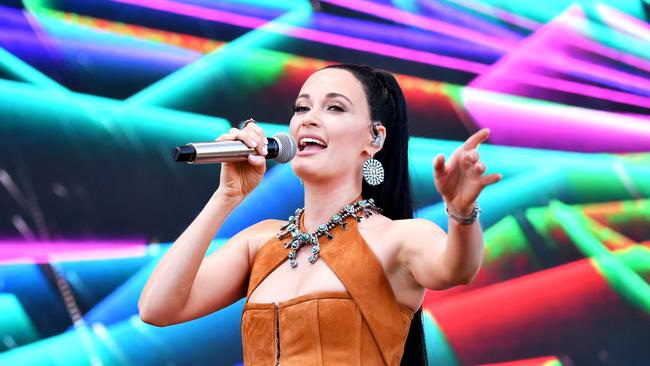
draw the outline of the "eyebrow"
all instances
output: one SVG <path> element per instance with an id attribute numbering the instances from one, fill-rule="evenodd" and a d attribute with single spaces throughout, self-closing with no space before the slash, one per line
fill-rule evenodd
<path id="1" fill-rule="evenodd" d="M 341 97 L 345 99 L 352 105 L 353 105 L 352 101 L 347 97 L 346 96 L 339 93 L 331 92 L 326 95 L 326 98 L 330 98 Z M 311 95 L 307 94 L 300 94 L 297 99 L 304 98 L 309 99 Z"/>

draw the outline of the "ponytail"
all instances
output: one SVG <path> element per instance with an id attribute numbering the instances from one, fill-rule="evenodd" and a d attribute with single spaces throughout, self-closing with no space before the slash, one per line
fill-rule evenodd
<path id="1" fill-rule="evenodd" d="M 382 208 L 382 214 L 391 219 L 396 220 L 413 218 L 413 212 L 410 182 L 408 168 L 408 144 L 409 140 L 406 102 L 400 86 L 394 76 L 386 71 L 374 69 L 368 66 L 348 64 L 337 64 L 326 67 L 346 70 L 352 73 L 363 86 L 369 106 L 371 121 L 379 121 L 385 126 L 387 133 L 382 149 L 378 151 L 374 157 L 382 163 L 386 172 L 384 182 L 376 186 L 370 186 L 364 181 L 362 185 L 362 197 L 367 198 L 373 198 L 376 204 Z M 422 319 L 422 307 L 414 313 L 406 342 L 401 365 L 427 365 L 427 358 Z"/>

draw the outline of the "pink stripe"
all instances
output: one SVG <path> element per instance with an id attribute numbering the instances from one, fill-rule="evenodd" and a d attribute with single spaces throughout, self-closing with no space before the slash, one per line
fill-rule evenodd
<path id="1" fill-rule="evenodd" d="M 479 74 L 488 69 L 489 65 L 464 60 L 427 52 L 414 50 L 397 46 L 389 45 L 346 36 L 329 33 L 315 30 L 300 28 L 294 28 L 289 34 L 298 38 L 366 52 L 371 53 L 437 66 Z"/>
<path id="2" fill-rule="evenodd" d="M 532 35 L 521 42 L 519 48 L 505 55 L 492 66 L 490 70 L 472 81 L 469 86 L 493 90 L 514 90 L 523 85 L 532 86 L 621 103 L 650 109 L 650 98 L 615 90 L 533 73 L 528 70 L 536 70 L 531 65 L 531 61 L 545 67 L 549 64 L 556 67 L 560 70 L 566 69 L 591 68 L 584 71 L 594 75 L 602 75 L 608 79 L 639 86 L 648 90 L 647 81 L 642 78 L 596 65 L 589 62 L 582 62 L 567 56 L 565 48 L 572 45 L 572 39 L 581 39 L 567 23 L 567 19 L 582 21 L 579 14 L 581 8 L 573 7 L 552 22 L 540 28 Z M 539 60 L 531 59 L 531 55 L 542 55 Z"/>
<path id="3" fill-rule="evenodd" d="M 321 1 L 372 15 L 399 23 L 414 26 L 437 33 L 442 34 L 480 44 L 504 51 L 509 50 L 515 46 L 516 42 L 486 36 L 482 33 L 440 21 L 428 18 L 395 8 L 382 5 L 363 0 L 352 1 L 346 0 L 321 0 Z"/>
<path id="4" fill-rule="evenodd" d="M 132 243 L 112 241 L 81 241 L 77 242 L 63 241 L 36 242 L 22 241 L 12 241 L 0 241 L 0 264 L 37 263 L 47 263 L 61 261 L 70 261 L 91 260 L 115 258 L 142 257 L 147 253 L 147 246 L 140 241 L 136 243 Z"/>
<path id="5" fill-rule="evenodd" d="M 586 62 L 570 57 L 565 54 L 553 54 L 550 52 L 546 52 L 544 58 L 540 59 L 537 53 L 530 52 L 519 56 L 532 64 L 541 62 L 542 67 L 553 66 L 557 70 L 561 72 L 566 72 L 567 70 L 574 71 L 603 78 L 614 82 L 618 82 L 633 86 L 640 89 L 650 90 L 650 83 L 648 79 L 599 65 L 592 62 Z"/>
<path id="6" fill-rule="evenodd" d="M 571 38 L 570 42 L 574 45 L 593 52 L 615 61 L 627 64 L 650 73 L 650 61 L 645 60 L 634 55 L 628 54 L 581 37 L 576 36 Z"/>
<path id="7" fill-rule="evenodd" d="M 478 74 L 483 72 L 488 66 L 484 64 L 422 51 L 396 46 L 315 30 L 287 25 L 283 25 L 282 29 L 265 29 L 265 31 L 273 32 L 319 43 L 401 59 Z M 154 0 L 143 2 L 139 0 L 113 0 L 113 1 L 170 12 L 247 28 L 257 28 L 267 23 L 264 19 L 255 18 L 217 10 L 165 0 Z"/>
<path id="8" fill-rule="evenodd" d="M 468 87 L 463 90 L 463 103 L 474 121 L 479 127 L 489 127 L 491 131 L 491 143 L 496 144 L 560 150 L 590 152 L 641 152 L 650 150 L 650 121 L 616 113 L 605 112 L 547 102 L 538 102 L 533 99 L 511 96 Z"/>
<path id="9" fill-rule="evenodd" d="M 494 83 L 503 85 L 504 80 L 508 80 L 514 84 L 522 84 L 535 86 L 547 89 L 560 91 L 573 94 L 577 94 L 587 96 L 598 99 L 613 101 L 624 104 L 638 106 L 646 109 L 650 109 L 650 98 L 613 90 L 560 79 L 530 73 L 506 71 L 499 74 L 497 78 L 491 81 Z M 472 86 L 480 88 L 479 84 L 471 84 Z"/>

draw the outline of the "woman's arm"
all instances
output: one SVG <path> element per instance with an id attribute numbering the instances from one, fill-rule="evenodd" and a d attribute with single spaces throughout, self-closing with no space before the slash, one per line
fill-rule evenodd
<path id="1" fill-rule="evenodd" d="M 470 284 L 476 276 L 482 263 L 484 248 L 483 232 L 478 220 L 471 224 L 463 225 L 450 218 L 448 221 L 448 233 L 445 248 L 439 258 L 437 263 L 443 271 L 447 272 L 442 274 L 449 282 L 457 284 Z"/>
<path id="2" fill-rule="evenodd" d="M 450 218 L 448 234 L 434 223 L 424 219 L 404 220 L 400 229 L 402 241 L 400 257 L 400 261 L 410 272 L 415 280 L 420 286 L 433 290 L 444 290 L 458 285 L 471 283 L 479 271 L 483 256 L 483 239 L 482 230 L 478 221 L 468 225 L 462 225 Z"/>
<path id="3" fill-rule="evenodd" d="M 177 323 L 201 316 L 224 307 L 242 297 L 242 287 L 248 268 L 248 245 L 244 234 L 233 237 L 229 242 L 215 252 L 202 264 L 204 257 L 209 245 L 226 218 L 239 203 L 224 196 L 217 190 L 200 213 L 175 242 L 154 269 L 141 294 L 138 304 L 141 319 L 146 323 L 161 326 Z M 205 285 L 212 285 L 209 290 Z M 214 276 L 210 281 L 208 276 Z"/>
<path id="4" fill-rule="evenodd" d="M 183 322 L 203 316 L 229 305 L 245 295 L 246 281 L 250 267 L 250 241 L 269 224 L 266 220 L 244 230 L 231 238 L 226 244 L 204 259 L 208 246 L 217 233 L 228 216 L 260 182 L 265 172 L 266 139 L 263 131 L 254 123 L 250 123 L 242 131 L 234 128 L 230 132 L 219 137 L 217 141 L 234 140 L 241 140 L 250 147 L 256 148 L 258 155 L 248 155 L 248 161 L 223 163 L 221 167 L 219 187 L 199 214 L 175 242 L 157 265 L 142 291 L 138 304 L 141 319 L 147 323 L 162 326 Z"/>
<path id="5" fill-rule="evenodd" d="M 474 279 L 480 268 L 483 256 L 483 234 L 478 219 L 470 224 L 462 224 L 449 217 L 448 234 L 435 224 L 426 220 L 410 220 L 413 227 L 404 232 L 401 259 L 409 269 L 418 283 L 430 289 L 444 289 L 460 284 L 468 284 Z M 454 151 L 446 164 L 444 155 L 438 155 L 434 160 L 434 177 L 436 188 L 441 195 L 447 207 L 454 215 L 466 217 L 473 212 L 474 205 L 481 191 L 488 185 L 496 183 L 503 177 L 499 174 L 482 175 L 486 172 L 486 167 L 479 159 L 478 146 L 489 137 L 489 129 L 482 129 L 471 136 L 458 148 Z"/>
<path id="6" fill-rule="evenodd" d="M 409 220 L 400 220 L 398 228 L 399 232 L 398 237 L 400 241 L 400 251 L 398 257 L 399 263 L 409 271 L 414 279 L 421 286 L 433 290 L 443 290 L 457 285 L 448 279 L 441 270 L 438 260 L 444 251 L 447 243 L 447 234 L 436 224 L 424 219 L 417 218 Z"/>

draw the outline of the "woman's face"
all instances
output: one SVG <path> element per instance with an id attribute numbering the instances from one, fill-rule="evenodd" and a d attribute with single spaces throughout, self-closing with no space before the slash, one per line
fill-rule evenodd
<path id="1" fill-rule="evenodd" d="M 321 70 L 311 75 L 304 84 L 295 103 L 295 111 L 290 123 L 290 132 L 298 144 L 298 152 L 292 162 L 292 167 L 297 176 L 306 181 L 342 180 L 355 179 L 361 182 L 360 166 L 374 151 L 370 144 L 372 138 L 368 103 L 361 83 L 349 71 L 333 68 Z"/>

